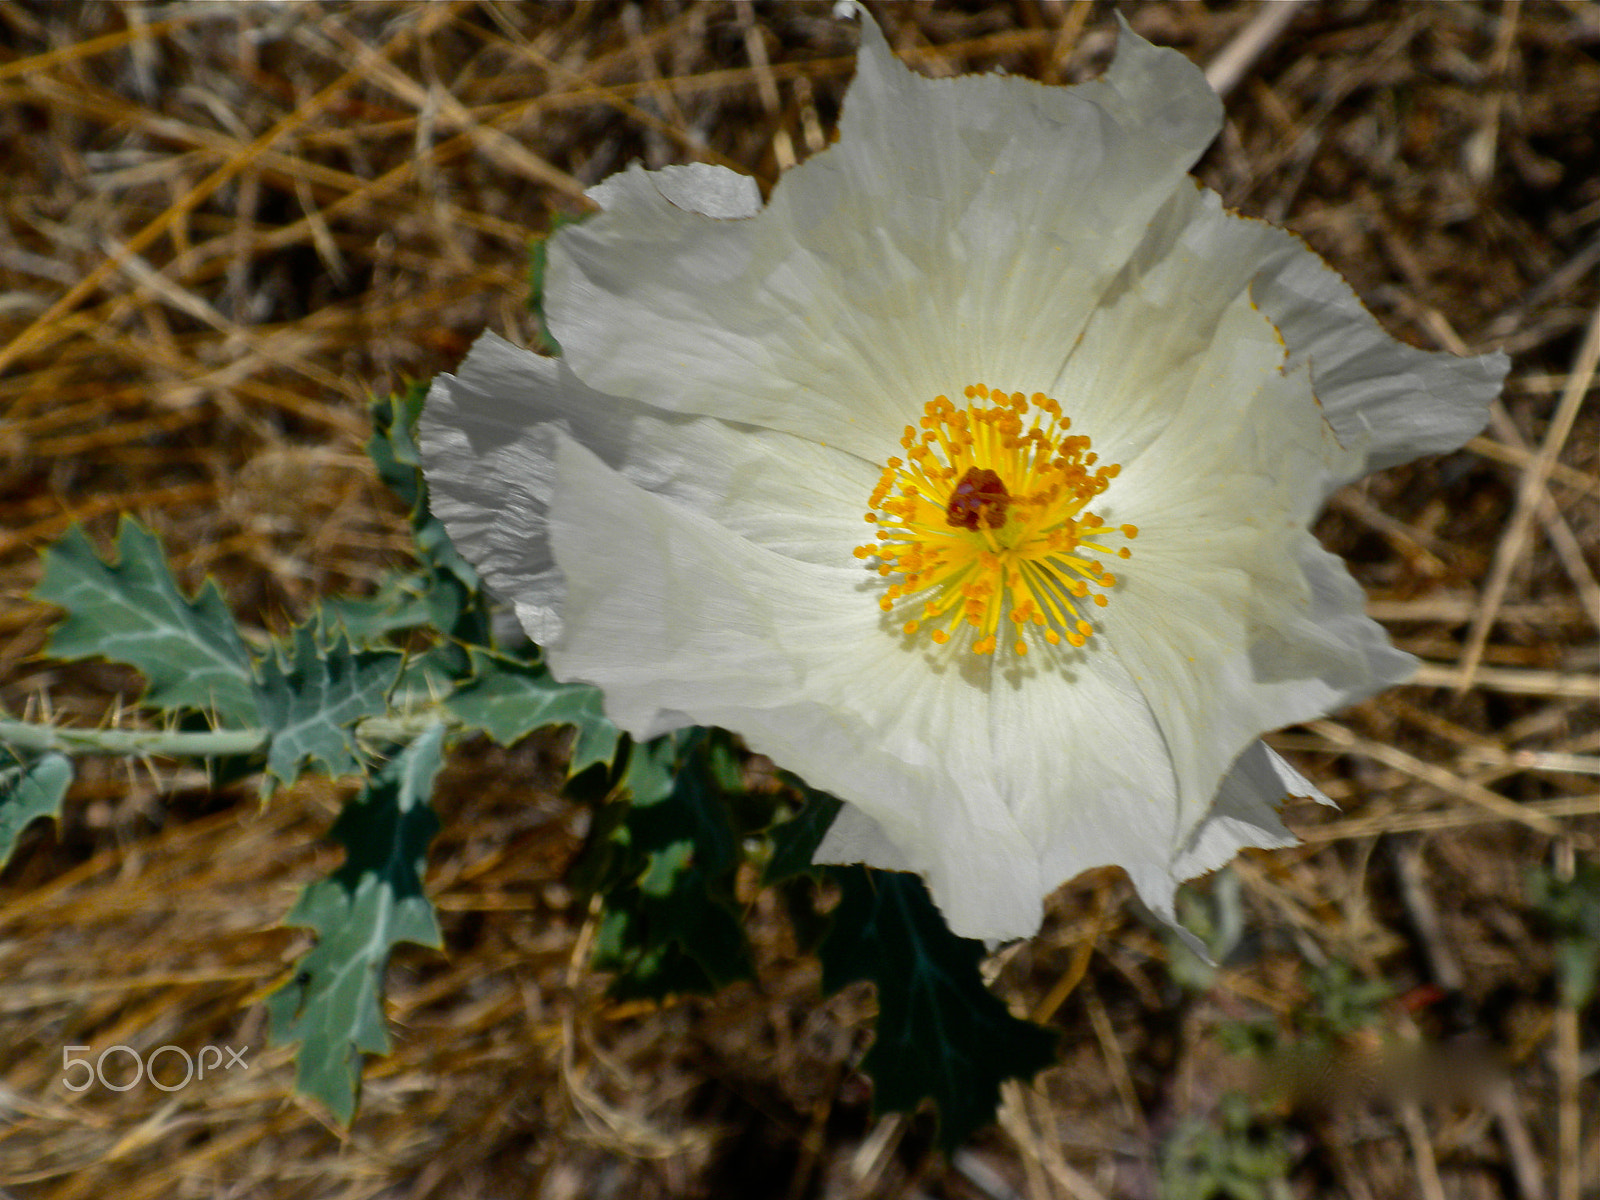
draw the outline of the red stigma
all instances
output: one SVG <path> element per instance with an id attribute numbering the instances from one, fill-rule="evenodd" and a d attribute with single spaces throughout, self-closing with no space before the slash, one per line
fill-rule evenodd
<path id="1" fill-rule="evenodd" d="M 967 470 L 952 492 L 947 509 L 947 522 L 951 527 L 976 531 L 981 526 L 997 530 L 1005 525 L 1010 495 L 997 473 L 993 469 L 973 467 Z"/>

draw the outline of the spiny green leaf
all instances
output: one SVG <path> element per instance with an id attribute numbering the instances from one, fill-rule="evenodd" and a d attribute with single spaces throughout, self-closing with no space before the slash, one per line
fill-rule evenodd
<path id="1" fill-rule="evenodd" d="M 463 665 L 467 653 L 454 643 L 440 642 L 417 652 L 408 653 L 397 681 L 389 694 L 389 708 L 391 713 L 413 712 L 433 708 L 454 692 L 461 678 L 471 672 Z"/>
<path id="2" fill-rule="evenodd" d="M 316 929 L 319 944 L 297 963 L 296 976 L 267 1000 L 274 1043 L 300 1042 L 296 1082 L 301 1091 L 321 1099 L 345 1124 L 354 1116 L 364 1053 L 387 1053 L 389 1042 L 381 1001 L 384 975 L 391 947 L 403 940 L 437 948 L 442 940 L 436 917 L 421 882 L 428 845 L 440 825 L 428 801 L 441 760 L 444 727 L 437 724 L 390 759 L 341 813 L 330 834 L 347 848 L 347 861 L 328 879 L 308 886 L 285 922 Z"/>
<path id="3" fill-rule="evenodd" d="M 1046 1029 L 1017 1018 L 984 986 L 979 970 L 983 944 L 951 933 L 918 876 L 853 867 L 828 869 L 843 891 L 831 928 L 820 947 L 824 990 L 831 992 L 859 979 L 875 983 L 879 1002 L 875 1040 L 860 1066 L 873 1079 L 876 1110 L 912 1112 L 923 1097 L 931 1097 L 939 1108 L 941 1145 L 949 1153 L 995 1116 L 1004 1079 L 1029 1077 L 1055 1060 L 1055 1037 Z"/>
<path id="4" fill-rule="evenodd" d="M 358 773 L 363 769 L 353 727 L 362 718 L 386 713 L 388 692 L 401 668 L 402 656 L 395 651 L 353 650 L 343 632 L 324 650 L 309 624 L 294 629 L 286 662 L 275 654 L 262 661 L 257 693 L 262 722 L 271 734 L 263 792 L 292 783 L 308 763 L 318 763 L 331 776 Z"/>
<path id="5" fill-rule="evenodd" d="M 574 776 L 597 764 L 609 764 L 614 761 L 621 733 L 601 713 L 598 717 L 575 722 L 576 733 L 568 764 L 568 776 Z"/>
<path id="6" fill-rule="evenodd" d="M 569 724 L 577 727 L 578 733 L 569 765 L 569 774 L 576 774 L 597 763 L 612 761 L 620 734 L 603 713 L 599 691 L 589 685 L 559 683 L 543 664 L 529 664 L 501 656 L 474 652 L 475 677 L 455 691 L 445 705 L 470 728 L 486 732 L 497 744 L 509 747 L 539 728 Z"/>
<path id="7" fill-rule="evenodd" d="M 414 512 L 424 503 L 426 485 L 421 476 L 419 451 L 413 433 L 417 419 L 425 402 L 428 389 L 427 383 L 414 382 L 403 392 L 373 400 L 370 411 L 375 428 L 366 446 L 382 481 Z"/>
<path id="8" fill-rule="evenodd" d="M 772 847 L 772 854 L 763 872 L 762 886 L 771 886 L 813 870 L 813 855 L 842 807 L 842 802 L 830 794 L 812 789 L 796 778 L 785 773 L 783 779 L 801 792 L 804 802 L 799 812 L 790 819 L 772 827 L 768 832 Z"/>
<path id="9" fill-rule="evenodd" d="M 63 799 L 73 776 L 72 764 L 66 756 L 51 751 L 30 762 L 17 761 L 0 769 L 0 868 L 7 863 L 24 828 L 38 818 L 49 816 L 59 823 Z M 15 757 L 14 752 L 0 748 L 9 757 Z"/>
<path id="10" fill-rule="evenodd" d="M 376 592 L 369 597 L 335 596 L 323 600 L 317 609 L 317 619 L 322 625 L 343 627 L 353 644 L 364 646 L 381 643 L 394 634 L 429 626 L 433 623 L 436 607 L 428 598 L 430 578 L 420 573 L 395 573 L 382 579 Z"/>
<path id="11" fill-rule="evenodd" d="M 252 689 L 250 658 L 232 617 L 214 583 L 207 581 L 193 600 L 187 599 L 175 584 L 167 568 L 157 537 L 125 517 L 119 527 L 117 563 L 102 562 L 80 527 L 75 525 L 46 553 L 43 576 L 34 596 L 66 610 L 50 639 L 47 652 L 63 660 L 102 658 L 136 668 L 149 682 L 145 701 L 155 707 L 196 710 L 214 715 L 224 727 L 249 728 L 259 721 Z"/>
<path id="12" fill-rule="evenodd" d="M 660 997 L 677 992 L 708 992 L 752 973 L 732 883 L 739 850 L 724 798 L 717 791 L 704 758 L 704 738 L 696 731 L 632 747 L 625 784 L 634 798 L 625 818 L 612 832 L 610 880 L 604 891 L 607 913 L 596 941 L 595 965 L 618 972 L 612 991 L 618 997 Z"/>
<path id="13" fill-rule="evenodd" d="M 1578 859 L 1572 878 L 1563 878 L 1551 870 L 1540 868 L 1529 873 L 1528 884 L 1530 902 L 1548 927 L 1556 950 L 1560 998 L 1563 1006 L 1580 1009 L 1588 1004 L 1600 986 L 1600 865 L 1589 859 Z"/>

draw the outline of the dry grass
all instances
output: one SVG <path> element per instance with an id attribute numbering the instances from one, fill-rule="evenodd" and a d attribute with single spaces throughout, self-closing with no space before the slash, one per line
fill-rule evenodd
<path id="1" fill-rule="evenodd" d="M 1233 206 L 1289 224 L 1341 269 L 1395 334 L 1422 345 L 1511 351 L 1516 366 L 1489 430 L 1462 453 L 1389 472 L 1337 497 L 1319 531 L 1369 587 L 1374 614 L 1428 664 L 1419 683 L 1278 738 L 1344 808 L 1290 813 L 1305 847 L 1241 861 L 1248 950 L 1198 999 L 1168 981 L 1162 943 L 1127 912 L 1121 880 L 1093 874 L 1064 889 L 1042 935 L 995 963 L 998 991 L 1063 1031 L 1063 1065 L 1011 1097 L 1003 1124 L 948 1163 L 929 1154 L 925 1121 L 871 1123 L 857 1058 L 871 995 L 818 1001 L 815 969 L 795 956 L 768 898 L 752 899 L 761 982 L 663 1008 L 611 1005 L 582 965 L 585 915 L 562 882 L 582 825 L 554 792 L 560 747 L 541 741 L 457 764 L 444 781 L 429 887 L 445 918 L 446 953 L 402 952 L 390 979 L 396 1053 L 371 1065 L 362 1116 L 345 1132 L 293 1097 L 287 1055 L 264 1047 L 262 997 L 306 943 L 275 923 L 333 856 L 319 844 L 342 794 L 309 781 L 266 808 L 162 764 L 85 763 L 59 836 L 36 829 L 0 882 L 0 1188 L 13 1197 L 897 1196 L 1151 1197 L 1156 1149 L 1184 1114 L 1209 1112 L 1229 1071 L 1215 1032 L 1224 1020 L 1303 1007 L 1302 962 L 1344 961 L 1408 999 L 1383 1008 L 1379 1027 L 1506 1063 L 1495 1088 L 1405 1104 L 1321 1085 L 1283 1118 L 1297 1196 L 1567 1199 L 1600 1195 L 1600 1023 L 1556 1009 L 1552 952 L 1525 901 L 1524 871 L 1598 853 L 1600 413 L 1593 401 L 1600 317 L 1600 7 L 1584 3 L 1314 4 L 1295 11 L 1130 1 L 1121 8 L 1138 30 L 1211 66 L 1228 90 L 1229 124 L 1199 171 Z M 77 519 L 103 540 L 125 510 L 158 530 L 186 582 L 211 572 L 249 625 L 278 630 L 326 594 L 365 587 L 405 550 L 405 524 L 362 455 L 367 394 L 453 366 L 481 326 L 525 337 L 525 238 L 626 162 L 723 161 L 770 181 L 827 142 L 856 37 L 820 3 L 79 4 L 0 2 L 0 146 L 5 212 L 0 231 L 0 701 L 93 725 L 134 687 L 126 672 L 41 661 L 49 613 L 28 600 L 40 548 Z M 910 61 L 933 74 L 992 68 L 1068 82 L 1104 64 L 1114 30 L 1108 5 L 1021 0 L 1003 6 L 882 5 L 880 17 Z M 249 1045 L 248 1066 L 175 1090 L 71 1093 L 61 1085 L 61 1046 Z"/>

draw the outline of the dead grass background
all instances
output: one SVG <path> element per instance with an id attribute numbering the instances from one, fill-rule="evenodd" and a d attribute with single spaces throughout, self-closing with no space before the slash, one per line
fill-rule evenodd
<path id="1" fill-rule="evenodd" d="M 1584 3 L 1327 3 L 1124 3 L 1120 9 L 1145 36 L 1187 52 L 1228 92 L 1228 124 L 1199 171 L 1233 206 L 1289 224 L 1342 270 L 1392 332 L 1422 346 L 1509 350 L 1516 365 L 1489 430 L 1461 453 L 1386 473 L 1336 497 L 1319 531 L 1369 588 L 1373 613 L 1428 664 L 1417 684 L 1279 737 L 1344 809 L 1291 812 L 1306 847 L 1239 864 L 1252 936 L 1209 993 L 1186 997 L 1165 974 L 1163 944 L 1126 911 L 1121 879 L 1093 874 L 1064 889 L 1042 934 L 995 963 L 1000 994 L 1062 1030 L 1063 1065 L 1010 1097 L 1005 1121 L 948 1162 L 930 1154 L 926 1119 L 874 1123 L 857 1073 L 871 993 L 823 1001 L 766 897 L 751 899 L 760 982 L 665 1007 L 610 1004 L 582 964 L 585 914 L 562 881 L 583 823 L 558 796 L 560 739 L 462 756 L 442 782 L 429 888 L 445 919 L 446 952 L 403 951 L 389 978 L 395 1054 L 372 1062 L 360 1118 L 345 1132 L 292 1094 L 289 1055 L 266 1047 L 260 1004 L 307 941 L 277 924 L 301 887 L 337 861 L 320 843 L 343 793 L 311 780 L 266 808 L 168 764 L 84 760 L 60 830 L 33 829 L 0 886 L 0 1195 L 47 1200 L 81 1197 L 1151 1197 L 1157 1152 L 1183 1115 L 1211 1113 L 1227 1073 L 1215 1029 L 1230 1017 L 1293 1014 L 1307 1002 L 1299 963 L 1343 962 L 1407 999 L 1384 1007 L 1379 1028 L 1507 1064 L 1499 1085 L 1455 1101 L 1337 1096 L 1334 1065 L 1282 1119 L 1294 1197 L 1600 1197 L 1600 1021 L 1556 1009 L 1551 946 L 1525 900 L 1524 871 L 1596 854 L 1600 829 L 1596 550 L 1600 508 L 1594 369 L 1600 342 L 1600 6 Z M 368 394 L 454 366 L 482 326 L 526 338 L 525 239 L 629 160 L 726 162 L 762 180 L 827 144 L 857 36 L 822 3 L 58 3 L 0 0 L 0 696 L 6 708 L 90 726 L 115 719 L 137 682 L 115 668 L 41 660 L 50 612 L 28 600 L 40 549 L 78 519 L 104 543 L 122 511 L 157 529 L 187 584 L 212 573 L 249 627 L 280 630 L 327 594 L 365 588 L 405 552 L 406 524 L 363 456 Z M 1104 65 L 1115 29 L 1107 3 L 874 4 L 907 61 L 930 74 L 992 69 L 1069 82 Z M 177 1090 L 66 1091 L 60 1047 L 249 1045 L 248 1066 Z"/>

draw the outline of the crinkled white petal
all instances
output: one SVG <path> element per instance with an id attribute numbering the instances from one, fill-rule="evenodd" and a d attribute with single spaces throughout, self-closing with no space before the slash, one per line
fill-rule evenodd
<path id="1" fill-rule="evenodd" d="M 694 163 L 667 166 L 654 171 L 631 169 L 612 176 L 590 190 L 588 195 L 605 210 L 630 213 L 631 218 L 642 223 L 650 220 L 653 215 L 666 215 L 662 202 L 679 210 L 721 220 L 738 219 L 754 215 L 761 208 L 761 196 L 755 179 L 718 165 Z M 671 233 L 671 226 L 662 231 Z"/>
<path id="2" fill-rule="evenodd" d="M 1324 415 L 1343 445 L 1359 453 L 1329 480 L 1322 494 L 1306 493 L 1319 504 L 1328 491 L 1371 472 L 1420 457 L 1456 449 L 1485 425 L 1489 403 L 1498 393 L 1510 363 L 1503 352 L 1468 358 L 1413 348 L 1388 336 L 1346 282 L 1293 234 L 1269 223 L 1222 210 L 1220 196 L 1197 185 L 1175 190 L 1149 225 L 1148 236 L 1106 303 L 1118 304 L 1122 286 L 1146 293 L 1148 312 L 1161 311 L 1192 327 L 1196 315 L 1247 289 L 1285 340 L 1290 370 L 1309 362 L 1314 390 Z M 1190 278 L 1154 291 L 1148 273 L 1173 264 L 1199 265 L 1208 277 L 1209 288 L 1189 289 Z M 1171 344 L 1174 334 L 1151 325 L 1150 334 Z"/>
<path id="3" fill-rule="evenodd" d="M 711 515 L 737 533 L 775 551 L 809 562 L 838 563 L 841 549 L 860 536 L 862 501 L 877 477 L 866 464 L 805 440 L 767 430 L 739 430 L 712 419 L 685 417 L 593 391 L 566 370 L 560 360 L 536 355 L 491 333 L 479 339 L 456 375 L 442 374 L 433 385 L 420 424 L 420 444 L 433 507 L 457 545 L 469 549 L 493 591 L 512 600 L 521 622 L 535 642 L 551 641 L 559 633 L 565 588 L 548 547 L 548 509 L 554 486 L 554 438 L 559 430 L 577 438 L 639 486 L 668 495 Z"/>
<path id="4" fill-rule="evenodd" d="M 1346 281 L 1302 245 L 1291 244 L 1267 261 L 1256 281 L 1257 300 L 1284 334 L 1296 360 L 1310 363 L 1314 386 L 1327 418 L 1342 441 L 1365 449 L 1364 461 L 1331 483 L 1330 490 L 1367 474 L 1420 457 L 1455 450 L 1485 427 L 1489 405 L 1499 393 L 1511 361 L 1502 351 L 1467 359 L 1417 349 L 1389 337 L 1362 305 Z M 1281 241 L 1292 240 L 1292 234 L 1263 225 Z"/>
<path id="5" fill-rule="evenodd" d="M 1118 583 L 1097 620 L 1112 651 L 1121 657 L 1156 713 L 1177 773 L 1186 832 L 1203 815 L 1227 766 L 1260 731 L 1294 719 L 1273 706 L 1283 688 L 1260 686 L 1249 666 L 1262 614 L 1289 615 L 1309 608 L 1311 592 L 1295 557 L 1304 528 L 1278 493 L 1297 474 L 1300 487 L 1312 486 L 1327 466 L 1305 372 L 1283 377 L 1250 360 L 1245 323 L 1267 324 L 1243 305 L 1193 373 L 1191 394 L 1159 436 L 1124 466 L 1114 486 L 1118 511 L 1138 515 L 1132 559 L 1114 564 Z M 1277 358 L 1276 346 L 1257 346 Z"/>
<path id="6" fill-rule="evenodd" d="M 1296 838 L 1283 824 L 1278 811 L 1284 800 L 1291 797 L 1331 805 L 1326 796 L 1289 763 L 1262 742 L 1254 741 L 1240 754 L 1220 783 L 1214 805 L 1186 840 L 1172 861 L 1172 873 L 1177 880 L 1189 879 L 1224 866 L 1243 847 L 1278 848 L 1295 844 Z M 1142 898 L 1169 919 L 1172 910 L 1170 890 L 1164 909 L 1152 903 L 1150 894 L 1142 891 Z"/>
<path id="7" fill-rule="evenodd" d="M 432 512 L 443 522 L 454 544 L 472 561 L 493 591 L 511 600 L 525 629 L 538 642 L 559 630 L 559 611 L 564 592 L 542 532 L 553 480 L 551 423 L 572 409 L 604 414 L 604 407 L 582 405 L 584 388 L 563 389 L 559 364 L 516 347 L 493 333 L 485 333 L 475 344 L 456 375 L 440 374 L 432 385 L 419 423 L 418 438 Z"/>
<path id="8" fill-rule="evenodd" d="M 905 744 L 914 730 L 952 780 L 960 803 L 928 797 L 908 812 L 859 785 L 835 793 L 870 818 L 899 853 L 861 858 L 873 865 L 911 869 L 924 875 L 951 928 L 964 936 L 1001 939 L 1032 934 L 1040 922 L 1043 898 L 1065 880 L 1092 866 L 1115 863 L 1138 875 L 1165 876 L 1178 833 L 1179 815 L 1170 760 L 1150 709 L 1120 663 L 1109 655 L 1056 653 L 1042 647 L 1024 663 L 951 656 L 921 648 L 906 653 L 917 664 L 893 687 L 873 688 L 872 680 L 837 672 L 837 685 L 891 744 Z M 845 847 L 848 825 L 823 844 L 816 861 L 855 861 Z M 1004 842 L 992 835 L 996 827 L 1008 831 Z"/>
<path id="9" fill-rule="evenodd" d="M 1160 838 L 1128 836 L 1139 828 L 1135 819 L 1157 805 L 1135 804 L 1099 816 L 1110 819 L 1109 827 L 1091 833 L 1086 842 L 1064 837 L 1042 859 L 1042 876 L 1048 891 L 1051 879 L 1064 881 L 1095 865 L 1113 864 L 1125 867 L 1145 906 L 1170 925 L 1195 953 L 1207 957 L 1205 944 L 1175 922 L 1176 885 L 1225 865 L 1243 848 L 1276 849 L 1296 844 L 1296 838 L 1283 824 L 1278 809 L 1288 797 L 1331 803 L 1312 783 L 1259 740 L 1246 748 L 1221 782 L 1213 807 L 1172 855 L 1159 853 Z M 814 856 L 819 863 L 864 863 L 885 870 L 917 870 L 903 848 L 862 807 L 845 805 Z M 991 920 L 967 935 L 1001 941 L 1033 928 L 1024 921 Z M 1001 875 L 1000 886 L 1015 893 L 1023 889 L 1014 875 Z M 1076 808 L 1060 803 L 1057 810 L 1070 815 Z M 1019 903 L 1018 917 L 1029 911 Z"/>
<path id="10" fill-rule="evenodd" d="M 1306 367 L 1280 372 L 1287 353 L 1276 329 L 1252 304 L 1249 265 L 1227 250 L 1237 222 L 1203 204 L 1165 233 L 1160 255 L 1141 254 L 1093 318 L 1054 392 L 1103 456 L 1123 469 L 1095 510 L 1111 523 L 1130 521 L 1140 527 L 1130 560 L 1111 562 L 1119 581 L 1096 621 L 1143 691 L 1165 737 L 1179 782 L 1180 841 L 1203 819 L 1230 764 L 1260 732 L 1358 699 L 1411 674 L 1413 660 L 1389 649 L 1382 629 L 1365 617 L 1360 593 L 1305 532 L 1328 480 L 1344 475 L 1358 456 L 1339 445 L 1314 398 Z"/>
<path id="11" fill-rule="evenodd" d="M 1144 236 L 1144 228 L 1220 125 L 1220 105 L 1200 74 L 1180 53 L 1155 48 L 1124 28 L 1116 59 L 1101 80 L 1067 89 L 996 76 L 933 80 L 913 74 L 893 57 L 871 18 L 865 18 L 858 72 L 845 101 L 839 143 L 783 175 L 766 208 L 743 220 L 714 219 L 685 209 L 637 167 L 601 187 L 602 213 L 552 239 L 545 301 L 553 329 L 576 373 L 593 387 L 674 411 L 696 413 L 796 433 L 880 463 L 911 411 L 936 395 L 984 379 L 1026 389 L 1043 385 L 1009 380 L 1057 372 L 1100 297 Z M 1019 346 L 1038 361 L 1018 364 Z"/>
<path id="12" fill-rule="evenodd" d="M 1257 741 L 1245 749 L 1221 782 L 1214 804 L 1171 862 L 1170 883 L 1157 878 L 1139 885 L 1140 899 L 1169 924 L 1190 949 L 1203 959 L 1209 959 L 1208 949 L 1197 937 L 1176 922 L 1174 911 L 1175 883 L 1213 871 L 1227 864 L 1243 848 L 1275 849 L 1295 845 L 1297 840 L 1279 817 L 1279 806 L 1289 797 L 1331 804 L 1322 792 L 1264 743 Z"/>

